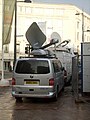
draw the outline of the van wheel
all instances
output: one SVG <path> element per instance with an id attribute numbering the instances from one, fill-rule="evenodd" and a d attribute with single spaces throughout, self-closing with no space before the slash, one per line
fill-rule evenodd
<path id="1" fill-rule="evenodd" d="M 22 97 L 15 97 L 17 103 L 18 102 L 22 102 Z"/>
<path id="2" fill-rule="evenodd" d="M 69 80 L 66 84 L 66 86 L 70 86 L 71 85 L 72 77 L 72 75 Z"/>
<path id="3" fill-rule="evenodd" d="M 64 87 L 63 85 L 62 92 L 64 92 Z"/>
<path id="4" fill-rule="evenodd" d="M 56 92 L 56 93 L 54 97 L 54 101 L 57 101 L 58 97 L 58 86 Z"/>

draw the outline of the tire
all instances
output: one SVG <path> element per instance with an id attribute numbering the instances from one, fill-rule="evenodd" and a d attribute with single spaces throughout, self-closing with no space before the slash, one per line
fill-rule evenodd
<path id="1" fill-rule="evenodd" d="M 64 87 L 63 85 L 62 92 L 64 92 Z"/>
<path id="2" fill-rule="evenodd" d="M 54 97 L 54 101 L 57 101 L 58 97 L 58 87 L 57 85 L 56 92 L 56 93 Z"/>
<path id="3" fill-rule="evenodd" d="M 17 103 L 18 102 L 22 102 L 22 97 L 15 97 Z"/>

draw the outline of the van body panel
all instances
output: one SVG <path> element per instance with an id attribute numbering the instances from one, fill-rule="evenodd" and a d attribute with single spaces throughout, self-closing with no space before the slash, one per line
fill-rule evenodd
<path id="1" fill-rule="evenodd" d="M 60 46 L 56 48 L 56 51 L 55 48 L 51 47 L 52 48 L 48 48 L 55 53 L 57 58 L 60 60 L 67 74 L 65 77 L 64 81 L 66 82 L 64 83 L 69 83 L 71 79 L 72 75 L 72 58 L 74 55 L 64 47 L 60 47 Z"/>

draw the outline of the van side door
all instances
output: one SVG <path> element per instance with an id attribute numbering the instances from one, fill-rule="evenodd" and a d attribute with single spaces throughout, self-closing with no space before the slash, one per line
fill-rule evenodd
<path id="1" fill-rule="evenodd" d="M 61 90 L 63 86 L 64 82 L 63 77 L 62 65 L 60 61 L 56 60 L 58 61 L 53 61 L 54 72 L 55 80 L 55 85 L 58 85 L 59 86 L 59 90 Z"/>

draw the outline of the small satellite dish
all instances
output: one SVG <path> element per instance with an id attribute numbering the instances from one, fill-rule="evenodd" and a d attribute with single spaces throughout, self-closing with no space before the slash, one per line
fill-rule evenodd
<path id="1" fill-rule="evenodd" d="M 31 45 L 34 49 L 40 48 L 46 40 L 46 37 L 39 27 L 36 22 L 33 22 L 26 32 L 26 36 L 27 40 Z"/>
<path id="2" fill-rule="evenodd" d="M 60 36 L 57 32 L 53 32 L 51 35 L 51 40 L 54 39 L 59 41 L 58 44 L 62 43 L 61 42 L 61 37 Z"/>

